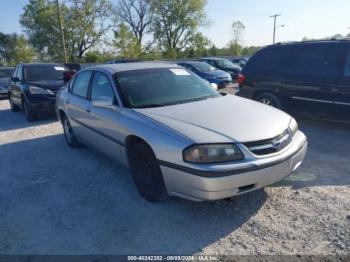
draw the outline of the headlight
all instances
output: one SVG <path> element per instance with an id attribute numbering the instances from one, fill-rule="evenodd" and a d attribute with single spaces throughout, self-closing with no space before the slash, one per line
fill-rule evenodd
<path id="1" fill-rule="evenodd" d="M 213 88 L 217 90 L 218 89 L 218 85 L 215 83 L 210 83 L 210 84 Z"/>
<path id="2" fill-rule="evenodd" d="M 185 162 L 198 163 L 214 163 L 241 160 L 244 158 L 240 150 L 236 145 L 232 144 L 209 144 L 205 145 L 194 145 L 189 147 L 185 149 L 183 153 L 183 157 Z"/>
<path id="3" fill-rule="evenodd" d="M 37 94 L 50 95 L 54 95 L 54 93 L 50 90 L 34 86 L 29 86 L 29 90 L 31 94 Z"/>
<path id="4" fill-rule="evenodd" d="M 293 137 L 297 132 L 298 130 L 298 125 L 295 119 L 293 118 L 292 118 L 289 124 L 289 128 L 292 134 Z"/>

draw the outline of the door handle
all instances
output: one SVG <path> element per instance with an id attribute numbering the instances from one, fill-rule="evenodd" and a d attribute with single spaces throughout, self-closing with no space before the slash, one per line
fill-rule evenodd
<path id="1" fill-rule="evenodd" d="M 70 102 L 71 101 L 67 100 L 66 99 L 65 104 L 70 104 Z"/>
<path id="2" fill-rule="evenodd" d="M 86 112 L 89 113 L 91 112 L 91 109 L 88 108 L 87 110 L 86 108 Z"/>

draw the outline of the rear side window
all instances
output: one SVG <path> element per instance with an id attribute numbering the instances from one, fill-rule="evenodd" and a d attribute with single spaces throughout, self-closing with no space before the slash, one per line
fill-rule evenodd
<path id="1" fill-rule="evenodd" d="M 325 59 L 327 52 L 327 45 L 320 45 L 312 44 L 306 45 L 295 45 L 290 47 L 289 58 L 288 73 L 292 75 L 318 76 L 323 75 L 325 67 Z"/>
<path id="2" fill-rule="evenodd" d="M 105 74 L 99 72 L 95 72 L 94 77 L 94 78 L 91 90 L 91 99 L 93 100 L 102 97 L 107 97 L 112 98 L 113 101 L 115 101 L 115 98 L 114 93 L 112 87 L 108 78 Z"/>
<path id="3" fill-rule="evenodd" d="M 90 71 L 83 71 L 77 75 L 74 81 L 72 89 L 72 93 L 78 96 L 85 98 L 87 98 L 88 90 L 92 72 Z"/>
<path id="4" fill-rule="evenodd" d="M 244 68 L 244 71 L 248 71 L 252 73 L 276 73 L 283 72 L 288 70 L 288 46 L 274 46 L 262 50 L 252 57 Z"/>

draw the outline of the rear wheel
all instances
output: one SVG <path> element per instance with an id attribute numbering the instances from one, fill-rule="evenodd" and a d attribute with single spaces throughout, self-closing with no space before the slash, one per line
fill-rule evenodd
<path id="1" fill-rule="evenodd" d="M 33 109 L 28 101 L 23 97 L 22 98 L 22 106 L 27 120 L 30 122 L 37 120 L 37 115 L 35 111 Z"/>
<path id="2" fill-rule="evenodd" d="M 166 189 L 160 167 L 156 159 L 152 150 L 146 143 L 142 142 L 138 142 L 131 148 L 130 157 L 131 173 L 132 171 L 133 179 L 138 191 L 143 198 L 151 202 L 159 202 L 163 201 L 168 197 Z"/>
<path id="3" fill-rule="evenodd" d="M 279 109 L 283 109 L 282 103 L 280 99 L 275 95 L 270 93 L 264 93 L 262 94 L 257 96 L 256 99 L 258 101 L 266 105 L 272 106 Z"/>
<path id="4" fill-rule="evenodd" d="M 78 148 L 82 146 L 82 145 L 78 140 L 75 134 L 67 117 L 64 114 L 62 121 L 62 123 L 64 131 L 65 138 L 69 146 L 73 148 Z"/>
<path id="5" fill-rule="evenodd" d="M 13 98 L 11 92 L 9 95 L 9 101 L 11 108 L 11 109 L 13 112 L 17 112 L 20 111 L 20 107 L 14 103 Z"/>

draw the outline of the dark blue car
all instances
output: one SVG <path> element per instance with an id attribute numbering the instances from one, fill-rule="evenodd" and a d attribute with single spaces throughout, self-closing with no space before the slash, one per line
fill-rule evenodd
<path id="1" fill-rule="evenodd" d="M 215 84 L 219 87 L 217 88 L 222 88 L 226 86 L 227 85 L 232 83 L 232 79 L 230 75 L 224 71 L 217 69 L 214 67 L 204 62 L 194 61 L 183 61 L 181 62 L 177 62 L 177 64 L 182 66 L 188 69 L 197 74 L 197 75 L 211 83 Z"/>

